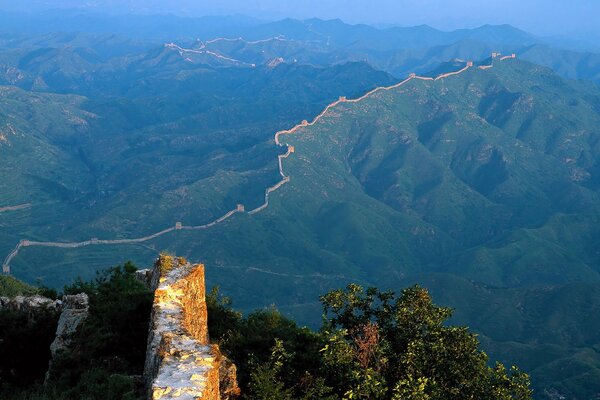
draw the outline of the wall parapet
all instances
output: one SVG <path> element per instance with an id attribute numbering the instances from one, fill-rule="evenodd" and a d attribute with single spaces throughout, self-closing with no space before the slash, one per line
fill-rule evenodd
<path id="1" fill-rule="evenodd" d="M 144 377 L 149 399 L 181 399 L 222 400 L 220 390 L 227 389 L 227 393 L 235 393 L 237 388 L 233 379 L 235 388 L 220 388 L 220 370 L 224 361 L 217 345 L 210 345 L 207 324 L 207 308 L 205 299 L 204 266 L 191 264 L 183 259 L 162 254 L 156 262 L 151 276 L 151 288 L 155 293 L 148 340 Z"/>

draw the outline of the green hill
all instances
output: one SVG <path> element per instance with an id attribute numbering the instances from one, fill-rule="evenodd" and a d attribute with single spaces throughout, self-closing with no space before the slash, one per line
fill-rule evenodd
<path id="1" fill-rule="evenodd" d="M 258 215 L 239 215 L 207 232 L 183 233 L 158 239 L 156 245 L 205 262 L 215 283 L 250 309 L 274 303 L 303 322 L 318 321 L 317 305 L 310 299 L 329 288 L 338 287 L 352 281 L 394 288 L 417 282 L 432 288 L 433 297 L 462 310 L 455 318 L 481 332 L 492 355 L 502 361 L 529 365 L 538 396 L 557 391 L 573 398 L 586 398 L 600 389 L 589 379 L 598 373 L 600 358 L 594 350 L 600 341 L 600 322 L 588 316 L 596 310 L 600 280 L 596 250 L 598 201 L 596 167 L 599 149 L 595 146 L 600 118 L 600 91 L 591 85 L 563 80 L 545 68 L 517 60 L 507 60 L 487 70 L 473 68 L 460 75 L 437 81 L 413 80 L 397 89 L 379 92 L 362 101 L 337 105 L 315 124 L 281 139 L 296 149 L 282 164 L 291 181 L 270 196 L 270 206 Z M 568 365 L 578 365 L 569 375 L 559 372 Z"/>
<path id="2" fill-rule="evenodd" d="M 599 231 L 600 209 L 600 90 L 591 83 L 566 81 L 548 69 L 518 60 L 509 60 L 437 81 L 413 80 L 396 89 L 379 92 L 357 103 L 339 103 L 315 124 L 281 139 L 296 149 L 282 164 L 291 181 L 270 195 L 270 205 L 258 215 L 239 214 L 209 230 L 177 231 L 137 245 L 110 245 L 70 249 L 26 247 L 11 264 L 17 277 L 58 287 L 128 258 L 147 266 L 159 251 L 165 249 L 207 264 L 209 284 L 217 284 L 246 311 L 274 304 L 301 323 L 316 326 L 320 320 L 319 295 L 352 282 L 395 289 L 417 283 L 430 287 L 436 301 L 458 308 L 453 321 L 474 327 L 493 359 L 521 365 L 532 374 L 538 398 L 562 395 L 575 399 L 593 398 L 600 390 L 600 323 L 598 319 L 600 278 Z M 349 27 L 338 21 L 282 21 L 253 30 L 258 35 L 286 34 L 306 41 L 272 41 L 256 45 L 241 41 L 214 42 L 210 50 L 257 66 L 243 66 L 205 54 L 187 57 L 174 47 L 105 37 L 68 34 L 13 42 L 0 40 L 0 83 L 14 86 L 0 86 L 0 210 L 0 252 L 6 256 L 21 239 L 67 241 L 140 237 L 173 226 L 176 220 L 192 226 L 212 221 L 242 202 L 248 211 L 264 202 L 264 189 L 280 181 L 276 156 L 286 151 L 273 145 L 273 132 L 316 115 L 340 94 L 354 99 L 375 86 L 394 84 L 392 75 L 374 69 L 362 60 L 399 76 L 411 71 L 433 71 L 433 75 L 462 67 L 464 61 L 441 62 L 455 58 L 487 57 L 491 50 L 521 49 L 525 57 L 556 67 L 562 75 L 598 79 L 595 55 L 570 53 L 531 44 L 532 37 L 508 27 L 490 27 L 444 34 L 427 27 L 379 31 L 363 26 Z M 281 55 L 287 61 L 274 67 L 265 63 Z M 407 46 L 413 38 L 424 36 L 420 47 Z M 332 49 L 322 42 L 331 35 Z M 201 42 L 187 46 L 198 51 Z M 317 33 L 307 28 L 316 23 Z"/>
<path id="3" fill-rule="evenodd" d="M 194 65 L 185 70 L 143 66 L 124 77 L 114 79 L 110 94 L 91 93 L 87 96 L 34 93 L 11 87 L 0 88 L 0 134 L 0 156 L 5 162 L 0 165 L 0 207 L 28 204 L 25 208 L 0 213 L 0 248 L 4 258 L 23 237 L 32 240 L 78 241 L 96 237 L 109 239 L 147 235 L 173 225 L 177 220 L 200 225 L 217 218 L 241 202 L 251 207 L 262 203 L 265 188 L 277 176 L 276 149 L 271 146 L 272 134 L 277 128 L 308 115 L 314 115 L 341 92 L 356 95 L 381 84 L 390 84 L 394 78 L 361 62 L 328 67 L 282 65 L 276 68 L 230 68 L 216 69 Z M 56 269 L 51 257 L 41 257 L 49 264 L 25 263 L 15 269 L 17 275 L 31 282 L 40 277 L 46 284 L 61 287 L 80 274 L 91 278 L 95 270 L 111 265 L 117 253 L 101 253 L 72 259 L 72 266 L 61 254 L 61 269 Z M 145 262 L 157 252 L 153 247 L 120 248 L 122 256 Z M 99 91 L 112 85 L 100 76 L 94 87 Z"/>
<path id="4" fill-rule="evenodd" d="M 20 295 L 33 295 L 39 293 L 39 289 L 35 287 L 29 285 L 16 279 L 11 276 L 5 275 L 0 275 L 0 296 L 5 297 L 12 297 Z"/>

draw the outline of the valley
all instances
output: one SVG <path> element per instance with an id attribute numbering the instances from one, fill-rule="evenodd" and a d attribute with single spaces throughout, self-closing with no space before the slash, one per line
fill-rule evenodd
<path id="1" fill-rule="evenodd" d="M 235 208 L 213 221 L 206 224 L 194 226 L 183 225 L 180 221 L 174 226 L 143 237 L 127 239 L 103 239 L 93 238 L 89 240 L 78 242 L 44 242 L 21 239 L 17 245 L 6 257 L 2 266 L 4 273 L 11 274 L 10 262 L 18 255 L 22 248 L 32 246 L 61 248 L 66 249 L 83 247 L 93 245 L 117 245 L 136 244 L 146 242 L 176 230 L 192 230 L 207 229 L 228 219 L 236 213 L 245 211 L 243 205 L 239 204 Z M 469 61 L 465 67 L 457 71 L 444 73 L 434 78 L 418 76 L 414 73 L 408 78 L 394 85 L 378 87 L 355 99 L 347 99 L 343 97 L 331 103 L 310 122 L 304 121 L 290 129 L 277 131 L 275 135 L 275 144 L 279 146 L 287 146 L 287 152 L 283 155 L 278 156 L 279 172 L 283 180 L 265 190 L 265 203 L 247 213 L 253 215 L 265 209 L 269 204 L 269 195 L 274 192 L 291 179 L 283 171 L 283 160 L 290 156 L 295 150 L 292 146 L 282 144 L 279 139 L 279 135 L 290 135 L 295 133 L 301 128 L 314 125 L 331 109 L 341 103 L 357 103 L 382 90 L 392 90 L 398 88 L 413 79 L 434 81 L 463 73 L 474 65 Z M 28 208 L 29 204 L 0 208 L 0 212 Z M 502 61 L 515 58 L 514 54 L 510 56 L 503 56 L 498 60 Z M 486 65 L 477 67 L 483 70 L 490 68 L 494 65 Z M 228 40 L 220 38 L 212 41 Z"/>
<path id="2" fill-rule="evenodd" d="M 600 228 L 600 90 L 597 85 L 600 59 L 591 49 L 569 50 L 505 24 L 445 32 L 424 26 L 377 28 L 331 20 L 238 21 L 237 17 L 202 19 L 202 23 L 165 18 L 160 32 L 146 33 L 149 16 L 123 24 L 78 25 L 78 33 L 0 33 L 0 236 L 3 271 L 27 282 L 60 288 L 129 259 L 141 267 L 150 265 L 161 251 L 206 264 L 207 287 L 218 287 L 242 313 L 274 307 L 304 326 L 317 327 L 322 313 L 319 295 L 352 283 L 397 291 L 416 283 L 428 288 L 436 302 L 456 309 L 450 323 L 471 326 L 493 361 L 520 365 L 531 375 L 537 399 L 587 399 L 599 392 L 600 296 Z"/>

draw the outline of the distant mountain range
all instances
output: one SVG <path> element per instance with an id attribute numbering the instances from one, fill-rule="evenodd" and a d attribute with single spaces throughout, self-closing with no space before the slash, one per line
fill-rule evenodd
<path id="1" fill-rule="evenodd" d="M 77 248 L 24 247 L 10 263 L 14 276 L 59 287 L 79 276 L 92 277 L 96 270 L 130 259 L 145 266 L 163 249 L 206 263 L 208 284 L 218 284 L 246 310 L 273 304 L 305 324 L 319 319 L 318 295 L 351 282 L 397 289 L 418 282 L 432 289 L 437 302 L 457 307 L 456 321 L 476 328 L 492 358 L 518 363 L 532 373 L 539 398 L 591 399 L 600 389 L 599 285 L 600 153 L 600 88 L 600 55 L 563 49 L 509 26 L 489 26 L 445 33 L 428 27 L 378 29 L 323 20 L 263 22 L 236 17 L 191 19 L 172 17 L 133 17 L 77 13 L 28 15 L 0 14 L 0 255 L 8 255 L 22 239 L 61 242 L 142 237 L 177 225 L 205 225 L 243 204 L 247 212 L 265 203 L 265 189 L 281 182 L 283 171 L 290 178 L 269 195 L 269 206 L 258 214 L 237 213 L 212 229 L 175 232 L 132 245 L 108 245 Z M 475 66 L 441 80 L 415 79 L 355 103 L 341 102 L 316 123 L 280 139 L 295 148 L 294 154 L 274 144 L 274 132 L 313 118 L 340 96 L 353 100 L 376 87 L 395 85 L 413 72 L 425 78 L 462 70 L 471 59 Z M 517 59 L 489 59 L 491 52 L 517 53 Z M 55 32 L 66 25 L 70 32 Z"/>
<path id="2" fill-rule="evenodd" d="M 531 371 L 539 397 L 558 392 L 570 398 L 591 399 L 599 390 L 600 361 L 595 350 L 599 342 L 600 274 L 597 251 L 600 204 L 597 164 L 600 157 L 596 144 L 600 119 L 600 91 L 593 86 L 567 81 L 544 68 L 520 60 L 496 61 L 492 69 L 475 68 L 439 81 L 413 80 L 396 89 L 379 92 L 359 102 L 338 104 L 313 125 L 279 138 L 296 150 L 282 164 L 290 180 L 270 196 L 270 204 L 261 214 L 237 216 L 210 231 L 160 239 L 158 245 L 207 262 L 210 279 L 250 308 L 274 303 L 303 322 L 318 317 L 317 305 L 309 300 L 324 290 L 352 281 L 396 289 L 416 282 L 432 288 L 435 298 L 458 308 L 457 321 L 474 326 L 484 337 L 491 355 L 508 363 L 519 362 Z M 562 372 L 566 364 L 573 367 L 568 375 Z"/>
<path id="3" fill-rule="evenodd" d="M 137 61 L 149 60 L 165 51 L 164 45 L 171 44 L 170 50 L 181 55 L 182 60 L 217 67 L 264 65 L 278 58 L 281 62 L 325 66 L 352 61 L 364 61 L 399 78 L 413 72 L 424 73 L 433 69 L 440 63 L 454 59 L 483 59 L 493 52 L 516 53 L 523 59 L 550 67 L 565 77 L 598 81 L 600 77 L 600 54 L 565 49 L 508 25 L 489 26 L 445 32 L 426 26 L 378 29 L 365 25 L 348 25 L 339 20 L 286 20 L 264 23 L 237 17 L 209 17 L 194 19 L 159 16 L 116 16 L 75 13 L 21 15 L 0 14 L 3 23 L 0 29 L 0 82 L 32 88 L 37 77 L 48 81 L 47 74 L 67 74 L 70 70 L 73 76 L 38 86 L 36 90 L 65 91 L 78 91 L 67 82 L 81 73 L 95 80 L 98 73 L 127 69 Z M 70 33 L 55 33 L 62 26 L 69 26 Z M 165 59 L 161 62 L 176 62 L 173 54 L 169 56 L 171 61 Z M 20 76 L 23 82 L 17 82 L 15 76 Z"/>

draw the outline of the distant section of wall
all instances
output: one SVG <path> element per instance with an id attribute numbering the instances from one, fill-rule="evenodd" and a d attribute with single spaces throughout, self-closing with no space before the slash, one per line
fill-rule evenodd
<path id="1" fill-rule="evenodd" d="M 204 265 L 192 265 L 181 258 L 161 255 L 155 264 L 151 278 L 151 287 L 155 292 L 148 342 L 144 375 L 149 399 L 187 399 L 220 400 L 230 396 L 221 396 L 220 392 L 237 393 L 237 386 L 235 382 L 235 365 L 233 369 L 234 378 L 222 379 L 220 371 L 231 371 L 230 364 L 221 354 L 218 347 L 209 343 L 207 323 L 207 309 L 205 300 Z M 220 388 L 220 380 L 229 382 L 233 381 L 234 387 Z"/>

